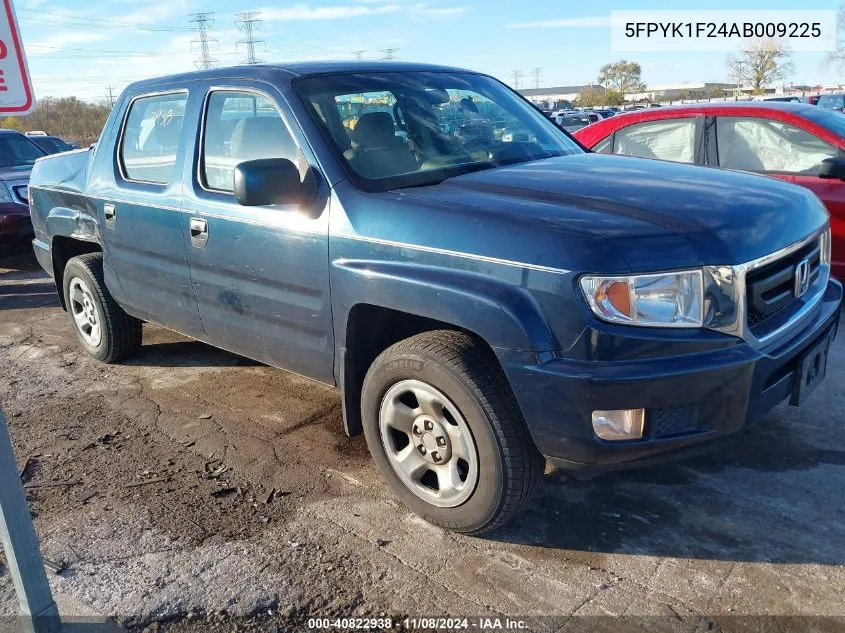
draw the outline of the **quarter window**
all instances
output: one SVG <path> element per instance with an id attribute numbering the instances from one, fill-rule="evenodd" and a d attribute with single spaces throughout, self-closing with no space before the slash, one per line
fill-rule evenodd
<path id="1" fill-rule="evenodd" d="M 285 158 L 296 162 L 298 153 L 296 144 L 273 102 L 266 97 L 255 93 L 230 91 L 216 91 L 211 93 L 208 100 L 203 137 L 203 153 L 200 173 L 205 188 L 231 192 L 234 187 L 233 177 L 235 165 L 245 161 L 266 158 Z"/>
<path id="2" fill-rule="evenodd" d="M 696 119 L 691 117 L 681 119 L 663 120 L 647 122 L 631 125 L 616 132 L 614 142 L 613 153 L 631 156 L 687 163 L 693 163 L 695 159 L 695 147 Z"/>
<path id="3" fill-rule="evenodd" d="M 159 184 L 166 184 L 171 181 L 181 134 L 187 97 L 187 93 L 178 93 L 137 98 L 131 104 L 126 121 L 120 148 L 120 159 L 126 179 Z"/>
<path id="4" fill-rule="evenodd" d="M 719 167 L 756 172 L 770 172 L 815 175 L 824 159 L 839 156 L 838 149 L 808 132 L 790 124 L 761 118 L 733 117 L 717 117 L 716 130 Z"/>
<path id="5" fill-rule="evenodd" d="M 613 137 L 612 133 L 611 135 L 602 140 L 593 147 L 592 151 L 596 153 L 610 154 L 612 153 Z"/>

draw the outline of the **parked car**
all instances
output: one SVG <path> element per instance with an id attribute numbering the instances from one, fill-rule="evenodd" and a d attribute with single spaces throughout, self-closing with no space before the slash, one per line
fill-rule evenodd
<path id="1" fill-rule="evenodd" d="M 24 242 L 34 236 L 27 202 L 28 196 L 27 190 L 30 171 L 35 161 L 46 154 L 23 134 L 12 130 L 0 129 L 0 242 L 7 244 L 14 242 Z"/>
<path id="2" fill-rule="evenodd" d="M 58 137 L 50 135 L 33 135 L 27 138 L 48 154 L 53 154 L 66 151 L 70 151 L 73 147 Z"/>
<path id="3" fill-rule="evenodd" d="M 752 102 L 776 102 L 799 103 L 803 103 L 800 97 L 792 95 L 760 95 L 752 98 Z"/>
<path id="4" fill-rule="evenodd" d="M 832 176 L 845 157 L 845 116 L 816 106 L 801 103 L 726 102 L 666 107 L 658 111 L 643 111 L 607 120 L 575 133 L 577 139 L 596 152 L 653 158 L 755 172 L 802 186 L 814 192 L 825 204 L 831 215 L 833 259 L 833 274 L 845 280 L 845 182 Z"/>
<path id="5" fill-rule="evenodd" d="M 591 118 L 589 114 L 575 111 L 573 112 L 565 113 L 561 114 L 556 117 L 556 123 L 568 132 L 572 133 L 584 127 L 589 125 L 593 122 L 598 121 L 598 117 L 594 115 L 595 119 Z"/>
<path id="6" fill-rule="evenodd" d="M 827 94 L 819 96 L 816 105 L 819 107 L 833 110 L 845 113 L 845 93 L 840 93 L 836 94 Z"/>
<path id="7" fill-rule="evenodd" d="M 95 358 L 110 363 L 140 352 L 142 321 L 153 322 L 209 343 L 340 388 L 347 433 L 364 435 L 374 460 L 396 494 L 422 518 L 456 531 L 478 533 L 497 527 L 522 508 L 543 475 L 545 456 L 560 468 L 588 474 L 678 457 L 720 444 L 785 399 L 800 405 L 823 379 L 827 353 L 838 323 L 843 286 L 829 278 L 829 215 L 817 198 L 805 189 L 748 174 L 586 152 L 517 93 L 490 76 L 436 66 L 388 62 L 318 62 L 219 69 L 137 82 L 120 95 L 95 150 L 53 155 L 37 162 L 30 183 L 35 255 L 55 284 L 82 348 Z M 492 141 L 480 150 L 468 151 L 435 124 L 457 98 L 483 98 L 487 107 L 529 129 L 535 141 Z M 344 124 L 341 109 L 374 93 L 395 109 L 361 114 L 352 129 Z"/>
<path id="8" fill-rule="evenodd" d="M 812 95 L 807 97 L 806 98 L 806 102 L 809 104 L 813 105 L 817 105 L 821 95 Z"/>

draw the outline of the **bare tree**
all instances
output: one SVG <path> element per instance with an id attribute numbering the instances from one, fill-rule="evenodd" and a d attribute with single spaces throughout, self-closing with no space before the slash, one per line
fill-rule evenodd
<path id="1" fill-rule="evenodd" d="M 598 79 L 598 83 L 608 89 L 620 92 L 624 95 L 631 92 L 641 92 L 645 90 L 645 85 L 641 78 L 642 71 L 639 63 L 621 60 L 615 63 L 603 65 L 600 69 Z"/>
<path id="2" fill-rule="evenodd" d="M 826 63 L 834 64 L 845 70 L 845 4 L 839 7 L 837 22 L 837 49 L 826 56 Z"/>
<path id="3" fill-rule="evenodd" d="M 57 135 L 67 140 L 72 140 L 83 146 L 96 141 L 111 110 L 110 104 L 106 102 L 94 104 L 82 101 L 74 97 L 55 98 L 47 97 L 40 100 L 32 114 L 22 117 L 6 117 L 0 121 L 0 127 L 15 129 L 21 131 L 40 130 Z"/>
<path id="4" fill-rule="evenodd" d="M 793 72 L 794 68 L 790 58 L 791 54 L 787 46 L 783 43 L 774 39 L 765 39 L 750 42 L 742 47 L 737 53 L 728 57 L 727 66 L 730 77 L 739 83 L 743 82 L 748 84 L 757 92 L 767 85 L 785 78 Z"/>

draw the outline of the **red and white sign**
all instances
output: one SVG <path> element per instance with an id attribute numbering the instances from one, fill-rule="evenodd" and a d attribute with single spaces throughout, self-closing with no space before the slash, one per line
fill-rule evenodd
<path id="1" fill-rule="evenodd" d="M 28 69 L 12 0 L 2 0 L 3 4 L 2 11 L 0 15 L 0 115 L 24 115 L 29 113 L 34 109 L 35 101 Z"/>

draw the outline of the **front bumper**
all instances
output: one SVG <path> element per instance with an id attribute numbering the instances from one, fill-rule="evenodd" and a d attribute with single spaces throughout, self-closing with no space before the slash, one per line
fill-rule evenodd
<path id="1" fill-rule="evenodd" d="M 599 472 L 684 457 L 714 447 L 759 418 L 791 395 L 802 355 L 823 338 L 834 334 L 838 324 L 843 291 L 839 282 L 831 280 L 809 323 L 787 339 L 771 340 L 765 348 L 757 349 L 730 335 L 707 333 L 704 341 L 682 342 L 676 333 L 630 331 L 631 346 L 614 331 L 613 344 L 620 356 L 599 361 L 558 359 L 539 365 L 509 357 L 501 360 L 538 449 L 551 461 L 564 469 Z M 646 408 L 646 426 L 643 439 L 621 442 L 606 442 L 594 436 L 590 416 L 593 410 Z M 595 341 L 603 336 L 597 325 L 588 329 L 584 336 Z M 639 356 L 624 353 L 626 349 L 648 350 Z"/>
<path id="2" fill-rule="evenodd" d="M 24 206 L 11 203 L 13 204 L 3 205 L 0 209 L 0 241 L 5 243 L 23 241 L 30 239 L 34 236 L 33 228 L 28 208 Z"/>

